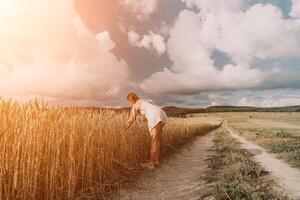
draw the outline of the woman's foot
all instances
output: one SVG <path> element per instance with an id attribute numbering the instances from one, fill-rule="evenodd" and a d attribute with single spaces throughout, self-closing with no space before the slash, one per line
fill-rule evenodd
<path id="1" fill-rule="evenodd" d="M 154 170 L 155 168 L 155 164 L 154 164 L 150 162 L 145 162 L 147 163 L 143 163 L 142 162 L 141 167 L 148 170 Z"/>
<path id="2" fill-rule="evenodd" d="M 159 161 L 157 161 L 154 163 L 156 166 L 160 164 Z M 150 162 L 150 160 L 146 160 L 146 163 Z"/>

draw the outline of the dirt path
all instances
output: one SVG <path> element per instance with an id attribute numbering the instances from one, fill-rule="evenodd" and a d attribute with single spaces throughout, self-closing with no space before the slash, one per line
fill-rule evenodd
<path id="1" fill-rule="evenodd" d="M 291 198 L 296 199 L 300 199 L 300 170 L 295 168 L 290 167 L 288 164 L 278 159 L 272 154 L 268 153 L 265 149 L 247 140 L 239 135 L 236 131 L 231 128 L 225 123 L 224 126 L 230 133 L 233 137 L 237 139 L 242 145 L 242 147 L 254 155 L 254 159 L 263 166 L 266 170 L 270 172 L 271 174 L 281 187 Z"/>
<path id="2" fill-rule="evenodd" d="M 152 200 L 192 200 L 200 199 L 201 194 L 205 193 L 205 188 L 207 187 L 201 177 L 205 171 L 207 166 L 207 159 L 209 154 L 209 150 L 213 143 L 214 131 L 213 131 L 203 136 L 199 136 L 192 142 L 186 145 L 179 150 L 180 151 L 169 158 L 162 161 L 161 165 L 155 170 L 150 172 L 146 172 L 136 181 L 135 186 L 124 187 L 113 199 L 132 200 L 139 200 L 143 199 Z"/>

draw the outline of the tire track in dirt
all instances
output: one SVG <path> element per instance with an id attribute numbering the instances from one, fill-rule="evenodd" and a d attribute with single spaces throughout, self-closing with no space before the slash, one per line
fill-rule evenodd
<path id="1" fill-rule="evenodd" d="M 177 153 L 166 159 L 163 159 L 160 166 L 153 171 L 147 171 L 140 176 L 134 185 L 123 187 L 112 199 L 133 200 L 139 200 L 143 199 L 152 200 L 193 200 L 200 199 L 201 194 L 205 194 L 207 186 L 205 181 L 201 179 L 207 169 L 207 160 L 209 155 L 212 154 L 208 151 L 212 148 L 215 131 L 211 131 L 205 135 L 196 137 L 195 140 L 181 147 Z"/>
<path id="2" fill-rule="evenodd" d="M 262 165 L 266 170 L 270 172 L 274 179 L 279 185 L 287 195 L 294 199 L 300 200 L 300 170 L 292 167 L 283 161 L 276 158 L 275 155 L 268 153 L 265 149 L 260 146 L 253 143 L 247 140 L 241 136 L 233 129 L 228 126 L 227 123 L 224 123 L 224 127 L 231 135 L 234 138 L 241 143 L 242 148 L 243 148 L 253 155 L 255 161 Z"/>

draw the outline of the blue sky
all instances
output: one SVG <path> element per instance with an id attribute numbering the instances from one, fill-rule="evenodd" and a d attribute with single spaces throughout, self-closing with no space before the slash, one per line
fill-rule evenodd
<path id="1" fill-rule="evenodd" d="M 292 5 L 292 1 L 290 0 L 248 0 L 248 4 L 250 5 L 259 4 L 257 3 L 266 4 L 272 4 L 280 8 L 281 8 L 282 11 L 285 17 L 290 17 L 289 14 L 289 13 L 291 10 Z"/>

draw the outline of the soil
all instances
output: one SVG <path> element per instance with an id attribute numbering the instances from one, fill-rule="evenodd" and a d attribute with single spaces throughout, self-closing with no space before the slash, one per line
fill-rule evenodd
<path id="1" fill-rule="evenodd" d="M 125 185 L 121 189 L 112 199 L 133 200 L 139 200 L 143 199 L 152 200 L 194 200 L 198 199 L 206 193 L 208 185 L 206 183 L 202 178 L 207 168 L 208 156 L 213 153 L 209 151 L 212 147 L 215 130 L 205 135 L 196 137 L 192 142 L 187 144 L 180 148 L 176 154 L 161 161 L 161 164 L 153 171 L 145 171 L 134 184 Z"/>

